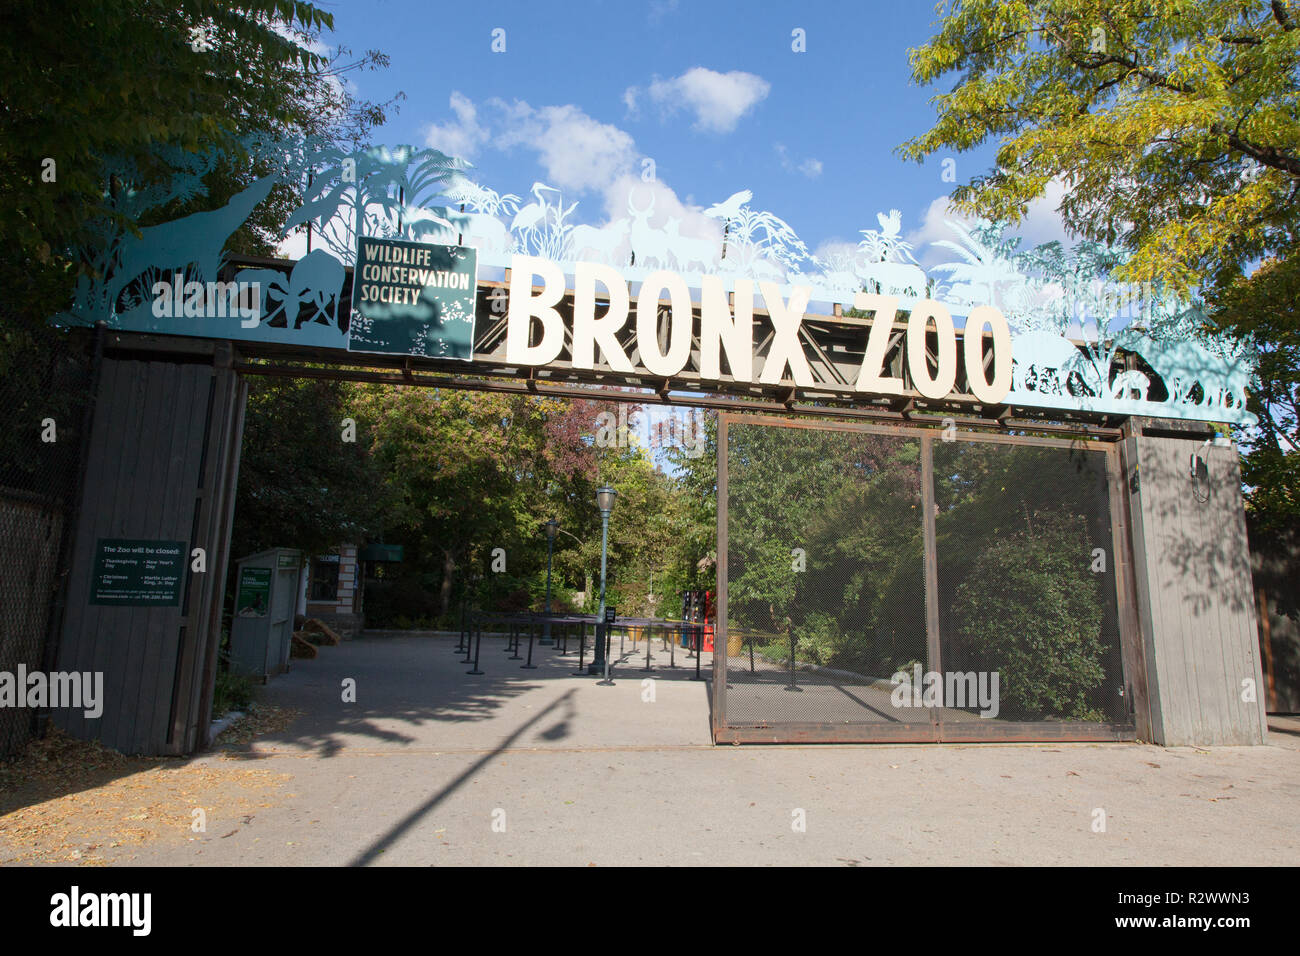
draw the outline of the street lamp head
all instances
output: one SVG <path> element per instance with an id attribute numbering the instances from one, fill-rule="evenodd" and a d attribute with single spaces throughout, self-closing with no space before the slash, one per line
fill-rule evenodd
<path id="1" fill-rule="evenodd" d="M 611 512 L 613 507 L 617 492 L 612 487 L 606 486 L 599 487 L 596 493 L 598 506 L 603 515 Z"/>
<path id="2" fill-rule="evenodd" d="M 546 522 L 546 533 L 548 540 L 553 541 L 559 527 L 559 522 L 553 518 Z"/>

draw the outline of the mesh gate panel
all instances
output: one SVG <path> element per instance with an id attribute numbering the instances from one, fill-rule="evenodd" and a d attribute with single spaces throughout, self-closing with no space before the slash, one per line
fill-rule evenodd
<path id="1" fill-rule="evenodd" d="M 1093 443 L 963 434 L 948 442 L 938 430 L 925 434 L 888 428 L 797 424 L 769 418 L 728 418 L 725 431 L 726 481 L 721 513 L 726 535 L 726 645 L 719 732 L 736 727 L 736 740 L 1122 739 L 1131 736 L 1133 719 L 1124 685 L 1115 547 L 1109 493 L 1115 449 Z M 926 501 L 934 518 L 927 544 Z"/>
<path id="2" fill-rule="evenodd" d="M 728 433 L 727 553 L 728 557 L 728 624 L 726 712 L 728 723 L 830 722 L 931 723 L 930 714 L 922 707 L 895 707 L 891 701 L 890 675 L 918 663 L 927 668 L 920 454 L 919 439 L 801 427 L 730 423 Z"/>
<path id="3" fill-rule="evenodd" d="M 944 672 L 974 673 L 987 682 L 998 675 L 998 720 L 1123 722 L 1128 716 L 1121 669 L 1115 562 L 1110 520 L 1106 454 L 1082 448 L 1031 447 L 972 441 L 935 442 L 934 468 L 941 659 Z M 981 720 L 974 707 L 955 707 L 949 702 L 943 719 Z"/>

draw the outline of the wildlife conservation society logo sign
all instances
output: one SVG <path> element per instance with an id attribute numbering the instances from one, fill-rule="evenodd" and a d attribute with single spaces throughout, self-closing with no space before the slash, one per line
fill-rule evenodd
<path id="1" fill-rule="evenodd" d="M 397 240 L 362 238 L 358 243 L 353 288 L 349 351 L 356 351 L 470 360 L 472 356 L 477 282 L 477 250 L 471 247 L 427 244 Z"/>

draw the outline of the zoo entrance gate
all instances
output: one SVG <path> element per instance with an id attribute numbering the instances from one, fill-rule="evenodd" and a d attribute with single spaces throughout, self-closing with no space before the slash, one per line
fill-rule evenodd
<path id="1" fill-rule="evenodd" d="M 721 412 L 718 427 L 718 629 L 713 679 L 712 732 L 717 743 L 1135 740 L 1135 696 L 1144 692 L 1119 446 L 1114 442 L 774 418 Z M 925 694 L 928 674 L 938 674 L 942 692 Z"/>

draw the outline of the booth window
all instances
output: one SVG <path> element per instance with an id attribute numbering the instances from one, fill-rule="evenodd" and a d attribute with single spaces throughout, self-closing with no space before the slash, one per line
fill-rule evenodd
<path id="1" fill-rule="evenodd" d="M 314 558 L 311 563 L 309 600 L 331 602 L 337 600 L 339 576 L 339 564 L 337 555 L 327 558 Z"/>

